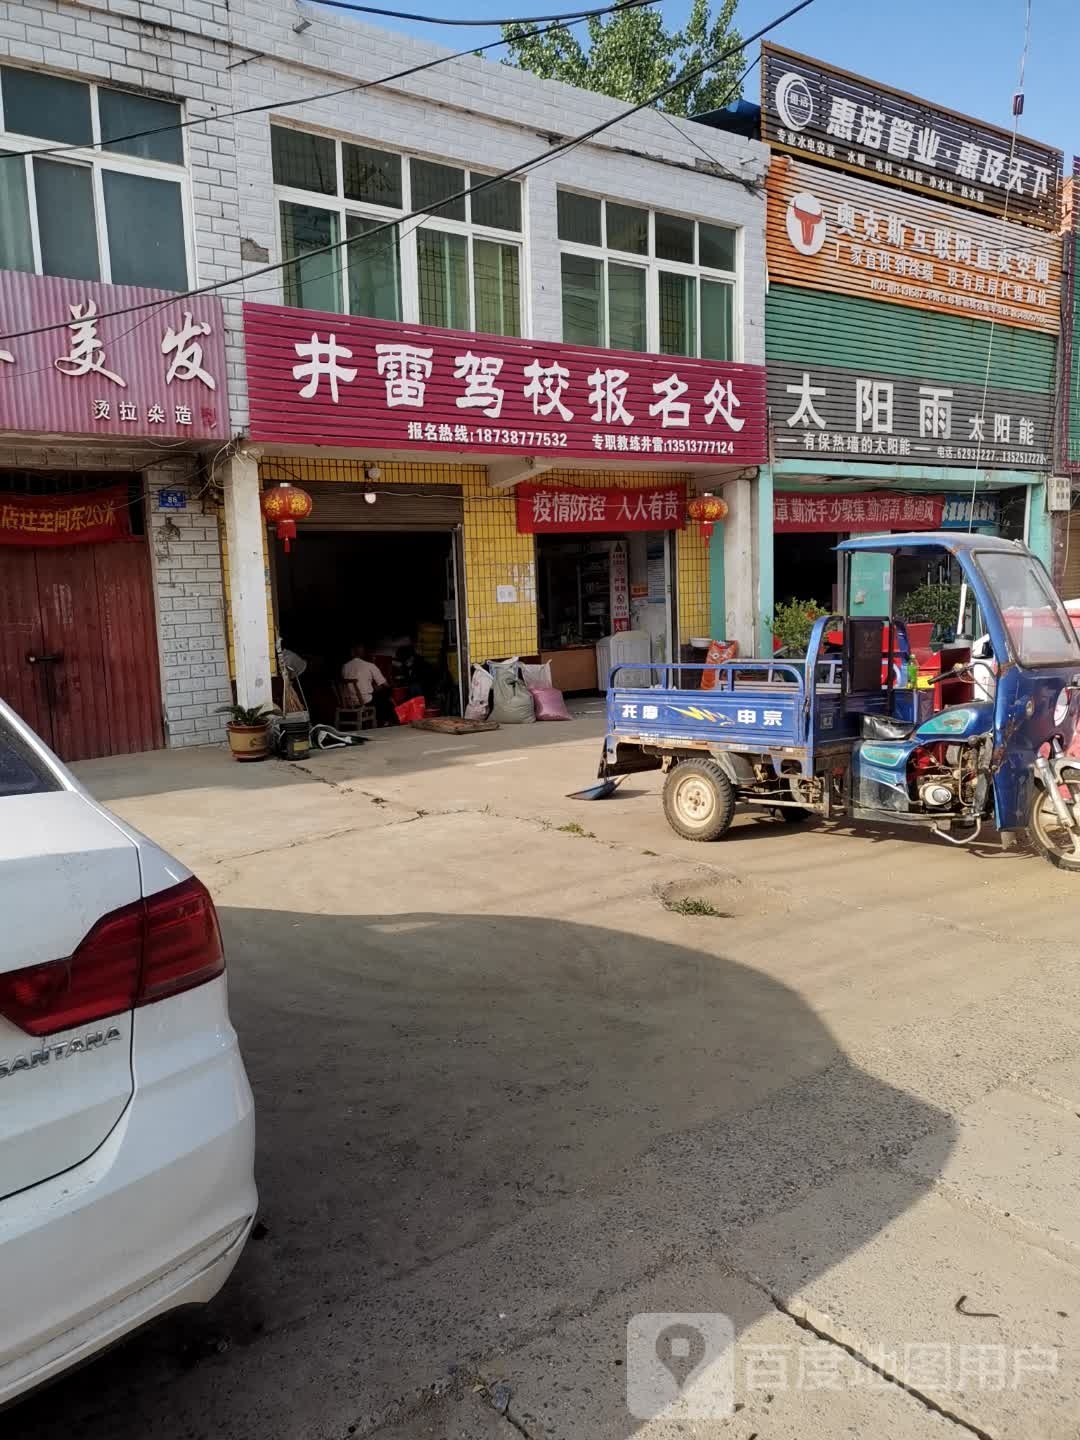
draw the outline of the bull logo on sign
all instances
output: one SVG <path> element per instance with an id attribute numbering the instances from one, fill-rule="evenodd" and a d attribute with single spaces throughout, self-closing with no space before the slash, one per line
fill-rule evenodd
<path id="1" fill-rule="evenodd" d="M 798 192 L 789 202 L 786 214 L 786 231 L 791 244 L 801 255 L 815 256 L 822 248 L 826 240 L 827 227 L 823 206 L 816 196 L 809 192 Z"/>

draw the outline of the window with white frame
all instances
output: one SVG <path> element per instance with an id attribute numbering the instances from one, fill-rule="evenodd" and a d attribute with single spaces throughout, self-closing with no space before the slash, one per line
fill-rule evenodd
<path id="1" fill-rule="evenodd" d="M 567 343 L 722 360 L 737 359 L 735 329 L 738 234 L 733 228 L 559 189 L 557 196 L 557 222 L 561 256 L 563 339 Z"/>
<path id="2" fill-rule="evenodd" d="M 285 302 L 290 305 L 449 328 L 515 336 L 522 334 L 522 189 L 517 181 L 500 181 L 472 195 L 449 198 L 485 179 L 484 173 L 276 125 L 271 127 L 273 173 L 278 203 Z M 379 229 L 416 209 L 430 212 L 431 219 Z M 322 250 L 345 241 L 338 250 Z"/>
<path id="3" fill-rule="evenodd" d="M 182 131 L 174 127 L 182 121 L 180 104 L 42 72 L 0 64 L 0 268 L 180 291 L 188 288 L 191 269 L 189 253 L 188 200 Z M 26 153 L 51 146 L 75 148 L 49 155 Z"/>

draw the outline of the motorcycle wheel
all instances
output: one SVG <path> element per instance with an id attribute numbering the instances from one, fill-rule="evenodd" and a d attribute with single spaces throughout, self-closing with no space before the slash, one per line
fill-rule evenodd
<path id="1" fill-rule="evenodd" d="M 1051 864 L 1066 871 L 1080 873 L 1080 834 L 1063 826 L 1058 816 L 1051 799 L 1040 785 L 1034 786 L 1027 830 L 1027 836 L 1030 846 Z"/>

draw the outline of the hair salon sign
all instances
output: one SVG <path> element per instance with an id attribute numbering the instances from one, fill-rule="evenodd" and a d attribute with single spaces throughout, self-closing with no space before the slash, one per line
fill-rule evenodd
<path id="1" fill-rule="evenodd" d="M 560 460 L 604 457 L 632 464 L 750 464 L 765 461 L 765 371 L 760 367 L 681 357 L 625 353 L 249 304 L 244 308 L 252 439 L 259 441 L 429 452 L 535 455 Z"/>
<path id="2" fill-rule="evenodd" d="M 47 434 L 204 441 L 228 439 L 229 421 L 221 302 L 213 295 L 176 299 L 167 292 L 7 271 L 0 273 L 0 430 Z"/>

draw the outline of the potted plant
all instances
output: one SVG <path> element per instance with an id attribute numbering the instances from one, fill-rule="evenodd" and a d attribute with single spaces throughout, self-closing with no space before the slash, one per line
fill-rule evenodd
<path id="1" fill-rule="evenodd" d="M 901 598 L 896 607 L 896 615 L 905 621 L 909 639 L 913 647 L 929 647 L 933 631 L 937 631 L 939 639 L 946 643 L 954 639 L 959 611 L 960 589 L 948 585 L 924 583 Z M 925 627 L 924 633 L 920 636 L 919 627 Z"/>
<path id="2" fill-rule="evenodd" d="M 269 723 L 273 708 L 264 704 L 256 707 L 246 707 L 236 704 L 228 704 L 219 707 L 218 713 L 228 714 L 231 718 L 226 727 L 229 746 L 234 759 L 238 761 L 254 761 L 264 759 L 269 753 Z"/>
<path id="3" fill-rule="evenodd" d="M 770 624 L 774 639 L 774 651 L 782 651 L 789 656 L 805 656 L 814 623 L 817 619 L 830 613 L 812 600 L 795 600 L 777 605 Z"/>

